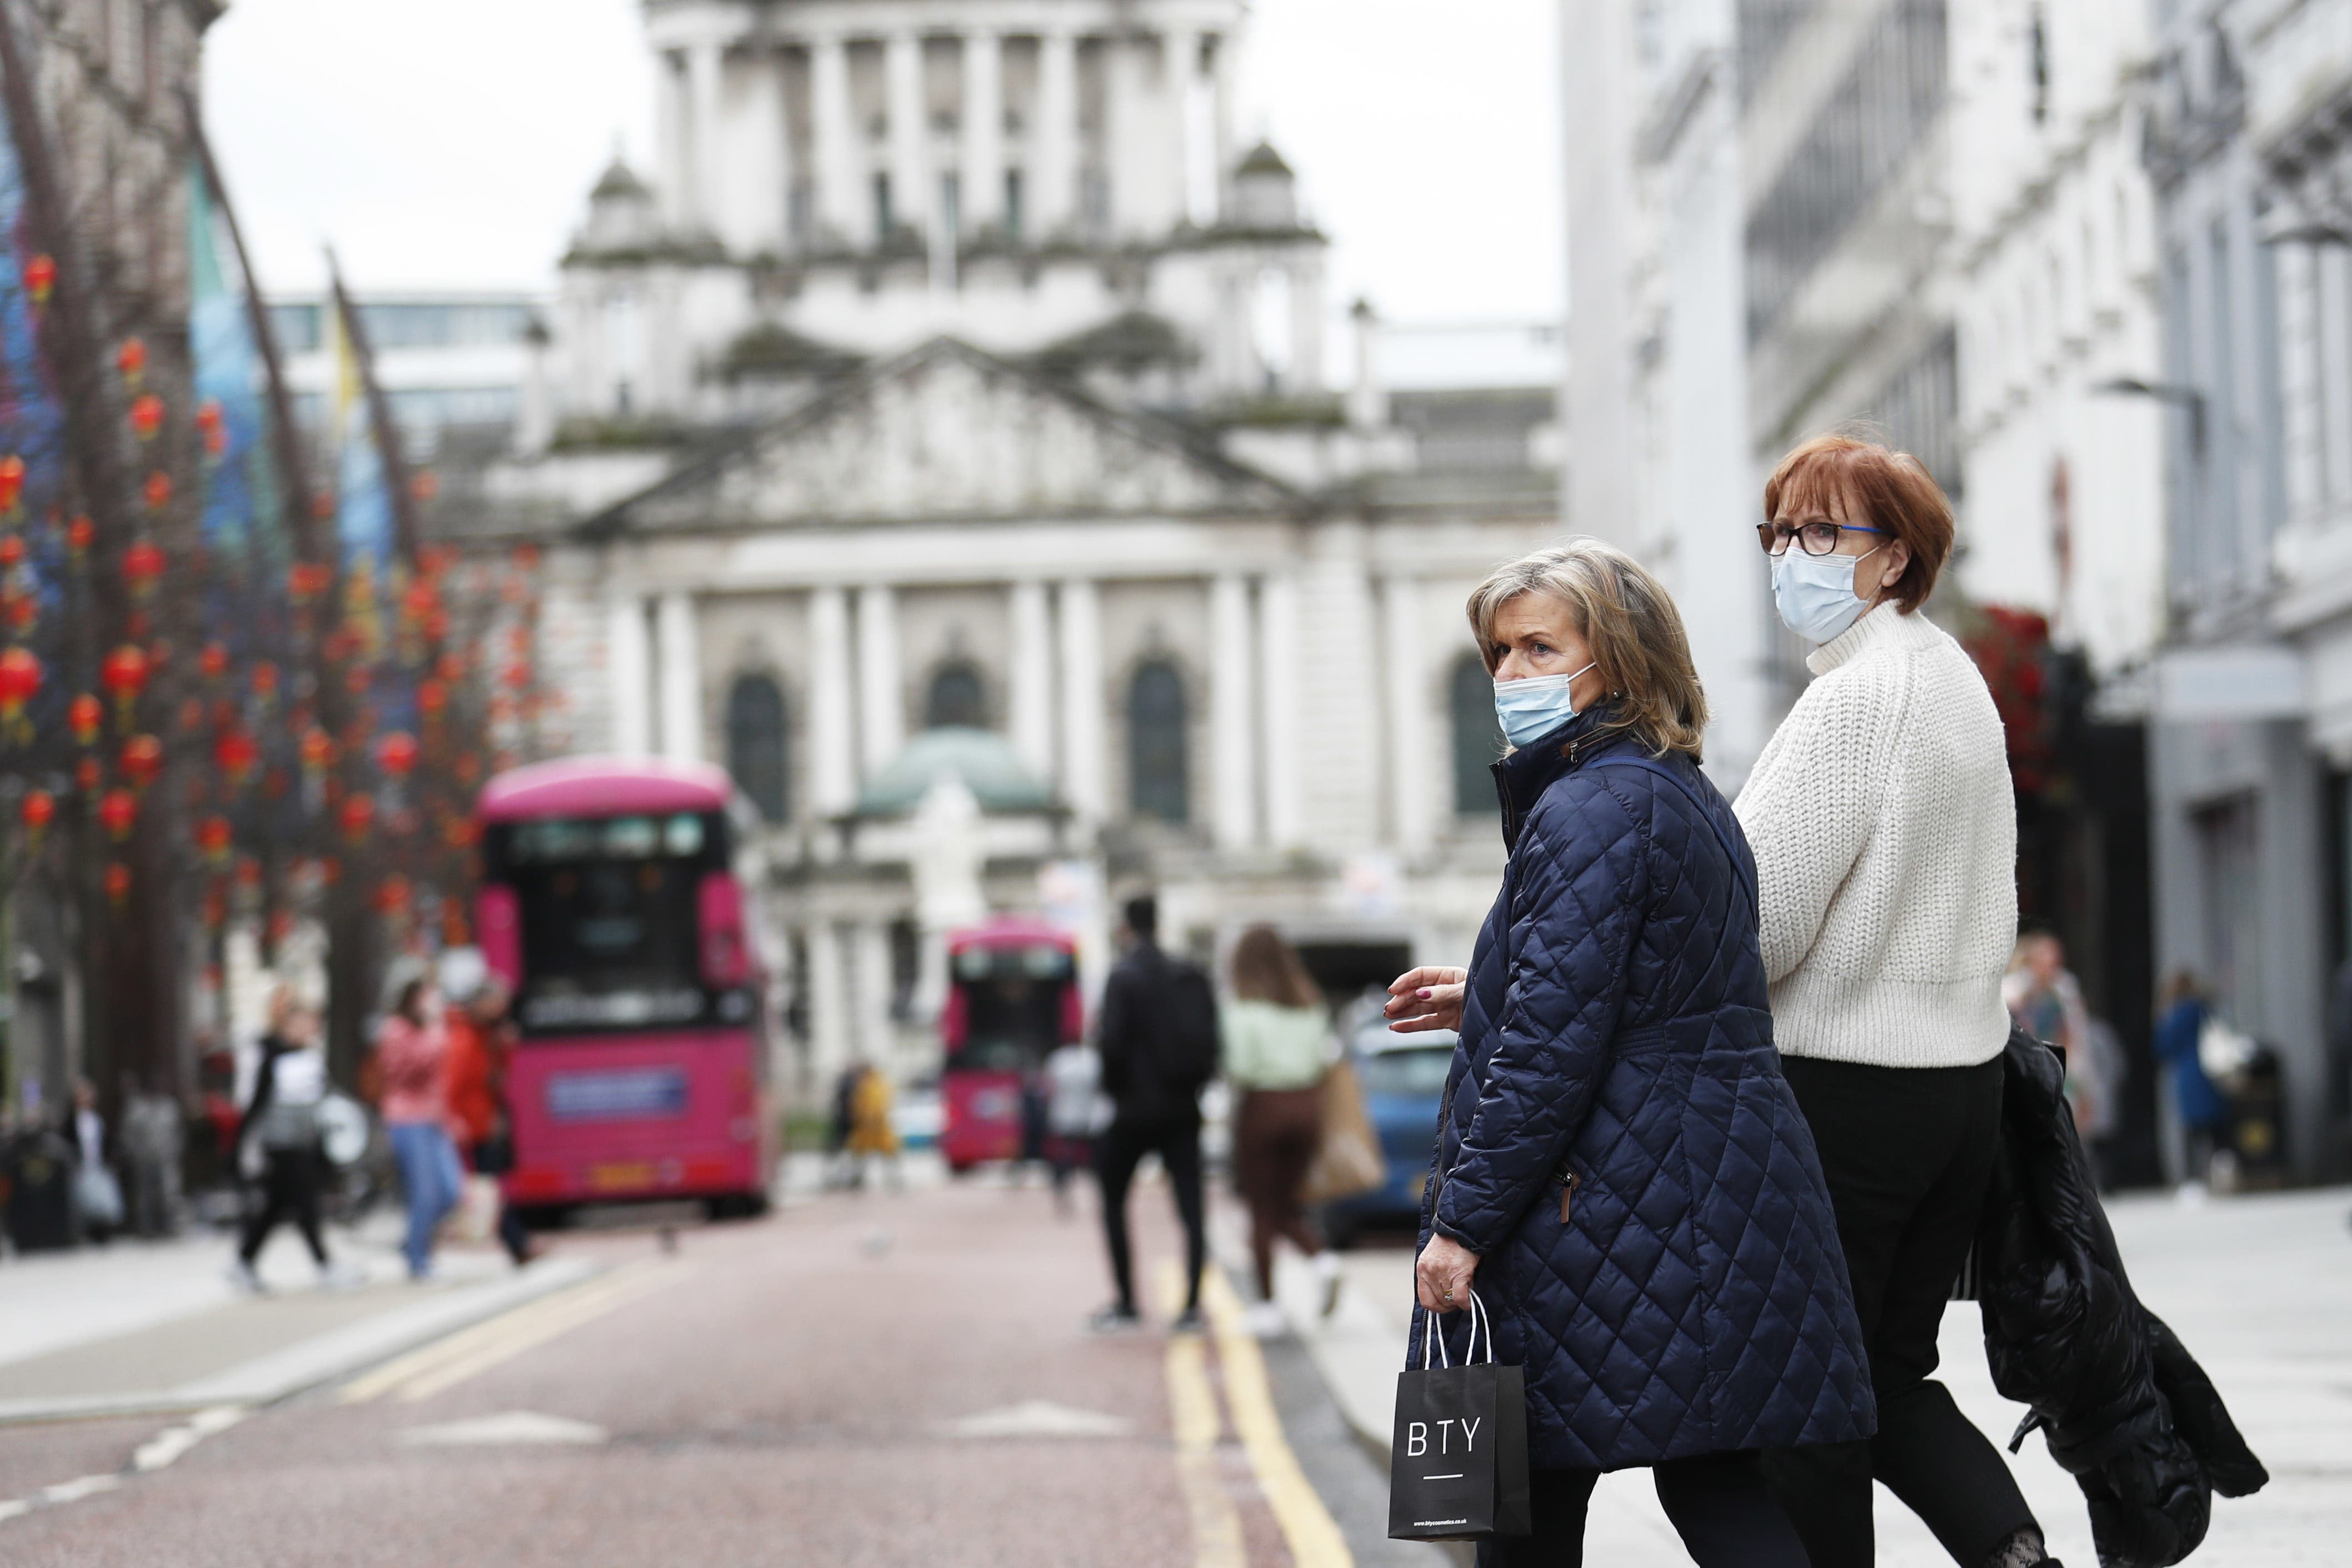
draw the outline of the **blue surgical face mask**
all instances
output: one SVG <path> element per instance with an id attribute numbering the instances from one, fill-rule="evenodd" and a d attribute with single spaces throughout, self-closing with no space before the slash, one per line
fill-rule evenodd
<path id="1" fill-rule="evenodd" d="M 1576 715 L 1577 710 L 1570 689 L 1576 679 L 1597 666 L 1591 663 L 1570 674 L 1495 681 L 1496 715 L 1506 738 L 1514 748 L 1522 747 L 1545 735 Z"/>
<path id="2" fill-rule="evenodd" d="M 1843 634 L 1870 607 L 1871 602 L 1853 594 L 1853 585 L 1858 563 L 1878 552 L 1879 546 L 1861 556 L 1809 556 L 1792 544 L 1780 554 L 1770 558 L 1772 584 L 1777 610 L 1788 628 L 1817 644 L 1826 644 Z"/>

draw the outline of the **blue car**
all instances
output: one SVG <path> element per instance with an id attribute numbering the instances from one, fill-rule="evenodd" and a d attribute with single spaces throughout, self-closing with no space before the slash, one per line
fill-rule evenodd
<path id="1" fill-rule="evenodd" d="M 1368 1228 L 1416 1228 L 1432 1151 L 1434 1145 L 1444 1084 L 1457 1038 L 1451 1031 L 1394 1035 L 1377 1017 L 1354 1030 L 1348 1051 L 1364 1092 L 1368 1114 L 1388 1164 L 1387 1179 L 1380 1187 L 1324 1205 L 1322 1218 L 1326 1237 L 1334 1248 L 1350 1247 Z"/>

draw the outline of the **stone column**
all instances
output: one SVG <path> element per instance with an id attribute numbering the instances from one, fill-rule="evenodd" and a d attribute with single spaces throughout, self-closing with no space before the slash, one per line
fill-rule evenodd
<path id="1" fill-rule="evenodd" d="M 1438 774 L 1439 752 L 1432 743 L 1429 721 L 1429 672 L 1425 643 L 1423 584 L 1416 576 L 1397 573 L 1380 579 L 1381 638 L 1385 663 L 1385 723 L 1381 743 L 1388 761 L 1384 775 L 1391 781 L 1390 829 L 1397 848 L 1408 856 L 1424 850 L 1433 838 L 1432 786 Z"/>
<path id="2" fill-rule="evenodd" d="M 1287 389 L 1295 395 L 1312 395 L 1323 390 L 1323 265 L 1319 255 L 1309 254 L 1294 262 L 1287 270 L 1290 353 Z"/>
<path id="3" fill-rule="evenodd" d="M 808 608 L 810 770 L 812 796 L 817 815 L 828 817 L 847 812 L 856 802 L 857 772 L 848 604 L 843 588 L 824 585 L 811 593 Z"/>
<path id="4" fill-rule="evenodd" d="M 890 1014 L 892 985 L 889 927 L 881 921 L 862 921 L 853 928 L 854 952 L 852 1005 L 856 1019 L 856 1054 L 889 1076 L 896 1077 L 896 1028 Z"/>
<path id="5" fill-rule="evenodd" d="M 1298 636 L 1299 602 L 1296 584 L 1286 576 L 1271 575 L 1262 582 L 1259 597 L 1261 716 L 1264 759 L 1265 837 L 1276 849 L 1291 848 L 1299 842 L 1302 829 L 1297 743 Z"/>
<path id="6" fill-rule="evenodd" d="M 1077 163 L 1076 39 L 1070 33 L 1055 31 L 1041 36 L 1036 123 L 1030 135 L 1034 159 L 1025 196 L 1032 209 L 1034 237 L 1043 241 L 1070 225 L 1075 206 Z"/>
<path id="7" fill-rule="evenodd" d="M 615 753 L 640 757 L 653 751 L 650 698 L 650 653 L 645 605 L 635 595 L 624 595 L 612 601 L 608 608 L 607 664 L 612 718 L 612 744 Z"/>
<path id="8" fill-rule="evenodd" d="M 1231 33 L 1215 37 L 1212 69 L 1213 81 L 1212 142 L 1217 216 L 1225 216 L 1230 182 L 1238 155 L 1234 143 L 1236 110 L 1235 68 L 1236 40 Z"/>
<path id="9" fill-rule="evenodd" d="M 692 226 L 706 231 L 717 232 L 725 186 L 720 174 L 726 161 L 721 127 L 721 92 L 725 54 L 723 46 L 714 41 L 698 45 L 688 52 L 688 89 L 690 132 L 686 174 L 689 187 L 688 210 Z"/>
<path id="10" fill-rule="evenodd" d="M 1002 220 L 1004 169 L 1002 52 L 1000 37 L 993 32 L 972 31 L 962 38 L 963 102 L 960 165 L 961 219 L 968 232 L 975 234 Z"/>
<path id="11" fill-rule="evenodd" d="M 729 166 L 733 177 L 723 185 L 726 193 L 719 214 L 725 237 L 731 247 L 751 253 L 765 249 L 782 255 L 790 247 L 790 192 L 794 176 L 786 110 L 783 58 L 780 50 L 760 49 L 745 55 L 741 67 L 746 76 L 743 115 Z"/>
<path id="12" fill-rule="evenodd" d="M 1190 216 L 1192 148 L 1188 110 L 1192 86 L 1198 72 L 1202 44 L 1199 32 L 1188 29 L 1170 31 L 1161 37 L 1161 70 L 1160 75 L 1158 117 L 1162 127 L 1158 180 L 1163 193 L 1160 208 L 1153 216 L 1160 231 L 1175 228 Z"/>
<path id="13" fill-rule="evenodd" d="M 849 99 L 846 41 L 838 35 L 823 35 L 810 39 L 811 150 L 815 188 L 812 241 L 823 249 L 828 229 L 834 243 L 854 243 L 864 231 L 859 220 L 864 196 L 857 175 L 856 140 Z"/>
<path id="14" fill-rule="evenodd" d="M 1063 705 L 1063 793 L 1066 803 L 1084 820 L 1098 820 L 1107 810 L 1105 734 L 1098 589 L 1091 580 L 1071 579 L 1059 586 L 1060 673 Z"/>
<path id="15" fill-rule="evenodd" d="M 921 38 L 912 31 L 890 34 L 885 43 L 885 78 L 887 109 L 887 150 L 894 222 L 908 224 L 927 234 L 935 227 L 937 195 L 929 179 L 925 153 L 929 127 L 925 124 Z"/>
<path id="16" fill-rule="evenodd" d="M 894 590 L 887 584 L 869 584 L 860 588 L 857 597 L 857 675 L 859 696 L 860 755 L 864 776 L 869 780 L 898 754 L 904 742 L 904 719 Z"/>
<path id="17" fill-rule="evenodd" d="M 854 1053 L 843 941 L 838 928 L 827 920 L 812 921 L 804 932 L 809 1054 L 810 1100 L 819 1105 L 828 1104 L 834 1085 Z"/>
<path id="18" fill-rule="evenodd" d="M 656 607 L 659 672 L 659 733 L 661 755 L 672 762 L 698 763 L 703 757 L 701 698 L 696 611 L 692 595 L 679 589 L 663 593 Z"/>
<path id="19" fill-rule="evenodd" d="M 1257 839 L 1256 782 L 1253 731 L 1255 711 L 1249 582 L 1244 575 L 1227 574 L 1213 579 L 1210 586 L 1210 694 L 1214 836 L 1220 847 L 1239 848 L 1254 844 Z"/>
<path id="20" fill-rule="evenodd" d="M 690 223 L 694 209 L 690 138 L 691 112 L 688 58 L 681 52 L 667 52 L 656 58 L 655 74 L 655 174 L 660 210 L 666 221 L 673 226 Z"/>
<path id="21" fill-rule="evenodd" d="M 1011 639 L 1009 730 L 1015 751 L 1038 780 L 1051 784 L 1055 776 L 1051 622 L 1045 584 L 1033 579 L 1012 584 L 1009 593 Z"/>

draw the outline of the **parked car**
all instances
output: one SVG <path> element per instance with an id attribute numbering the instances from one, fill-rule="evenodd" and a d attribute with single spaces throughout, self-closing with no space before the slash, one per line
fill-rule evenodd
<path id="1" fill-rule="evenodd" d="M 1325 1205 L 1321 1215 L 1326 1237 L 1333 1247 L 1349 1248 L 1370 1228 L 1416 1227 L 1438 1124 L 1443 1090 L 1457 1037 L 1451 1031 L 1392 1034 L 1376 1011 L 1349 1030 L 1347 1047 L 1365 1095 L 1367 1111 L 1388 1164 L 1388 1178 L 1380 1187 Z"/>

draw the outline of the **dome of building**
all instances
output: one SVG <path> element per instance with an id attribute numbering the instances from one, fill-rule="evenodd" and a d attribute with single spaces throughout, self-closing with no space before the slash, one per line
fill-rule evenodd
<path id="1" fill-rule="evenodd" d="M 987 729 L 946 726 L 919 733 L 860 793 L 856 815 L 871 817 L 905 816 L 916 810 L 935 782 L 950 774 L 959 777 L 985 812 L 1046 812 L 1055 806 L 1051 789 L 1034 777 L 1005 738 Z"/>

